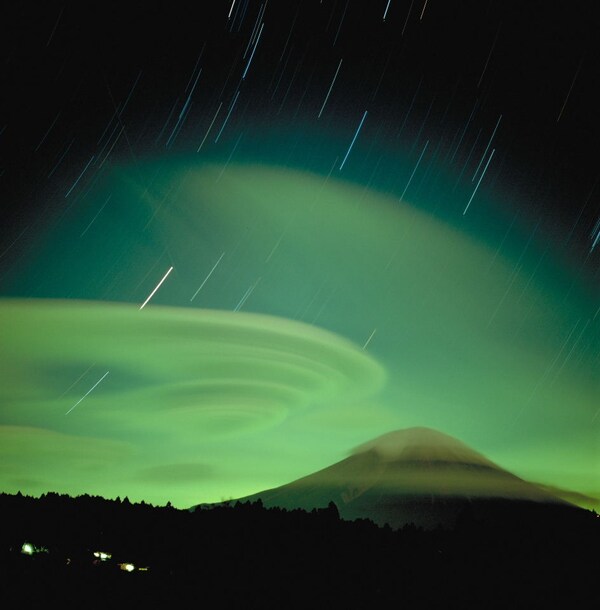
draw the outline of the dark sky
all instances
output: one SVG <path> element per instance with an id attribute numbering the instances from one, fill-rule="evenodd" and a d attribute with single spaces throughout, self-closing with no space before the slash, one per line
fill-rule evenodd
<path id="1" fill-rule="evenodd" d="M 229 20 L 230 2 L 186 3 L 148 7 L 147 3 L 11 3 L 3 18 L 4 104 L 2 127 L 3 244 L 10 244 L 29 223 L 35 223 L 49 195 L 103 148 L 101 137 L 117 107 L 124 132 L 112 150 L 111 157 L 130 161 L 149 154 L 160 154 L 189 92 L 189 81 L 202 69 L 184 125 L 169 146 L 170 151 L 194 150 L 221 102 L 227 107 L 239 89 L 240 95 L 222 146 L 230 148 L 240 130 L 251 129 L 259 137 L 265 126 L 280 125 L 282 130 L 314 128 L 348 140 L 366 109 L 370 116 L 365 131 L 381 145 L 413 144 L 416 138 L 440 141 L 447 168 L 460 170 L 481 128 L 471 163 L 478 162 L 498 118 L 502 116 L 493 144 L 497 153 L 489 175 L 500 174 L 502 186 L 544 230 L 567 243 L 580 262 L 586 258 L 598 213 L 597 120 L 599 77 L 597 66 L 597 21 L 593 16 L 594 3 L 397 1 L 359 2 L 340 0 L 265 3 L 236 0 Z M 252 33 L 265 23 L 245 80 L 240 79 L 254 46 Z M 340 60 L 341 68 L 321 120 L 316 119 Z M 67 149 L 62 165 L 48 179 L 48 175 Z M 171 123 L 160 135 L 172 110 Z"/>

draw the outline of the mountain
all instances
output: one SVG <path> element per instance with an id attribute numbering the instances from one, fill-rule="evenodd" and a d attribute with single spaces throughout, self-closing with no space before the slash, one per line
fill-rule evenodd
<path id="1" fill-rule="evenodd" d="M 530 514 L 533 519 L 539 510 L 581 510 L 549 492 L 508 472 L 459 440 L 438 431 L 427 428 L 409 428 L 384 434 L 356 448 L 349 457 L 326 468 L 282 486 L 238 499 L 243 502 L 260 500 L 267 507 L 311 509 L 325 507 L 332 501 L 337 505 L 341 517 L 350 520 L 368 518 L 378 524 L 398 528 L 410 523 L 427 528 L 432 528 L 438 525 L 452 527 L 468 513 L 471 518 L 503 518 L 509 514 Z"/>

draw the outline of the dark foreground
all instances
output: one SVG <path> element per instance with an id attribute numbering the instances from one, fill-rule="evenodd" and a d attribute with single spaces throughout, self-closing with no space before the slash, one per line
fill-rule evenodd
<path id="1" fill-rule="evenodd" d="M 340 520 L 335 506 L 311 512 L 264 509 L 260 503 L 218 507 L 191 512 L 87 496 L 75 498 L 48 494 L 39 499 L 1 494 L 1 606 L 30 608 L 57 603 L 64 607 L 151 607 L 183 604 L 227 608 L 371 608 L 391 606 L 401 608 L 486 608 L 599 607 L 600 599 L 600 520 L 594 512 L 566 510 L 561 506 L 545 507 L 495 503 L 483 513 L 477 509 L 464 511 L 453 530 L 422 530 L 409 525 L 398 531 L 378 527 L 366 519 L 350 522 Z M 104 561 L 93 553 L 107 552 L 112 556 Z"/>

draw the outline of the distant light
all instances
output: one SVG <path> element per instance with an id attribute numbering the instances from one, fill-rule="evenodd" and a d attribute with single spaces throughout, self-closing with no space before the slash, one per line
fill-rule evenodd
<path id="1" fill-rule="evenodd" d="M 98 557 L 101 561 L 105 561 L 111 558 L 112 556 L 111 554 L 103 552 L 97 551 L 93 553 L 94 557 Z"/>
<path id="2" fill-rule="evenodd" d="M 32 555 L 35 551 L 35 549 L 32 544 L 28 543 L 24 543 L 22 546 L 21 552 L 24 554 Z"/>
<path id="3" fill-rule="evenodd" d="M 130 572 L 134 571 L 135 567 L 133 564 L 129 563 L 122 563 L 120 564 L 119 565 L 120 569 L 125 571 Z"/>

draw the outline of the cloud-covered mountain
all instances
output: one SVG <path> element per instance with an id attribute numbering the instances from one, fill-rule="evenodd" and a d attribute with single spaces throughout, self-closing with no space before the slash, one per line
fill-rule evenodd
<path id="1" fill-rule="evenodd" d="M 387 523 L 393 527 L 400 527 L 411 522 L 424 527 L 434 527 L 438 524 L 454 526 L 458 517 L 467 510 L 483 515 L 521 508 L 534 509 L 551 505 L 566 507 L 573 506 L 551 493 L 508 472 L 459 440 L 430 428 L 409 428 L 384 434 L 356 448 L 349 457 L 326 468 L 282 486 L 257 493 L 240 499 L 254 501 L 260 498 L 265 506 L 308 510 L 327 506 L 331 500 L 337 505 L 341 517 L 347 519 L 368 518 L 381 525 Z"/>

